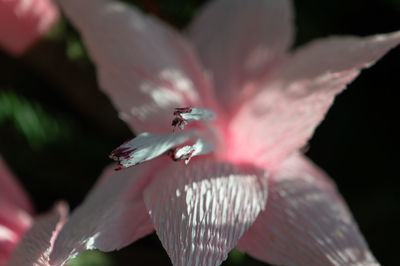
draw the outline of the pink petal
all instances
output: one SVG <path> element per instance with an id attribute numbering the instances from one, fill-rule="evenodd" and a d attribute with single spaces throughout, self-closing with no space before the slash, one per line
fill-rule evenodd
<path id="1" fill-rule="evenodd" d="M 274 162 L 278 162 L 286 157 L 289 153 L 302 147 L 312 135 L 315 128 L 322 121 L 334 98 L 340 92 L 352 81 L 356 78 L 362 68 L 371 66 L 392 48 L 400 43 L 400 32 L 384 34 L 363 38 L 352 37 L 330 38 L 313 42 L 298 50 L 287 63 L 282 72 L 277 75 L 274 80 L 264 85 L 264 89 L 261 91 L 238 112 L 230 127 L 232 134 L 230 154 L 232 160 L 241 160 L 244 156 L 262 165 L 270 165 Z"/>
<path id="2" fill-rule="evenodd" d="M 36 266 L 49 265 L 49 256 L 53 248 L 54 241 L 67 218 L 68 212 L 68 208 L 65 203 L 59 203 L 54 208 L 52 212 L 38 217 L 29 231 L 26 232 L 20 242 L 12 253 L 7 265 L 14 266 L 32 266 L 30 265 Z"/>
<path id="3" fill-rule="evenodd" d="M 80 31 L 91 56 L 97 67 L 100 85 L 109 96 L 120 112 L 120 117 L 133 128 L 140 132 L 147 131 L 160 133 L 170 128 L 171 117 L 175 107 L 194 106 L 202 107 L 207 103 L 207 99 L 211 101 L 207 82 L 193 52 L 186 42 L 175 32 L 169 27 L 156 19 L 142 14 L 134 8 L 120 2 L 101 0 L 58 0 L 70 19 Z"/>
<path id="4" fill-rule="evenodd" d="M 239 248 L 254 257 L 275 265 L 378 265 L 356 225 L 347 207 L 329 178 L 319 169 L 304 157 L 300 156 L 295 156 L 285 161 L 282 166 L 269 180 L 269 195 L 266 210 L 261 213 L 254 224 L 239 242 Z"/>
<path id="5" fill-rule="evenodd" d="M 264 208 L 266 200 L 266 188 L 263 184 L 264 173 L 252 168 L 246 169 L 239 168 L 227 163 L 219 163 L 212 159 L 200 159 L 194 159 L 190 165 L 174 164 L 157 175 L 144 193 L 144 199 L 159 237 L 163 245 L 170 257 L 173 265 L 219 265 L 226 257 L 228 252 L 235 246 L 237 241 L 253 222 L 260 211 Z"/>
<path id="6" fill-rule="evenodd" d="M 6 228 L 12 231 L 17 237 L 15 240 L 19 240 L 22 235 L 31 225 L 32 221 L 32 217 L 27 213 L 23 210 L 19 208 L 14 205 L 9 204 L 5 201 L 4 201 L 2 196 L 0 194 L 0 227 Z M 0 243 L 2 238 L 2 236 L 0 233 Z"/>
<path id="7" fill-rule="evenodd" d="M 13 250 L 26 230 L 31 226 L 32 221 L 31 216 L 33 209 L 27 196 L 23 189 L 5 164 L 0 156 L 0 265 L 4 265 Z"/>
<path id="8" fill-rule="evenodd" d="M 51 262 L 55 265 L 60 265 L 64 263 L 69 259 L 75 257 L 85 250 L 98 248 L 103 251 L 110 251 L 119 249 L 152 232 L 153 228 L 142 198 L 142 193 L 144 186 L 148 183 L 153 171 L 157 171 L 161 167 L 162 159 L 157 161 L 147 162 L 137 166 L 121 171 L 114 171 L 115 165 L 110 166 L 106 169 L 93 189 L 82 204 L 77 209 L 73 211 L 69 220 L 65 225 L 55 243 L 54 249 L 51 258 Z"/>
<path id="9" fill-rule="evenodd" d="M 26 51 L 36 40 L 49 31 L 51 27 L 55 24 L 58 19 L 59 15 L 58 11 L 54 5 L 50 0 L 0 0 L 0 46 L 10 53 L 17 55 L 19 55 Z"/>
<path id="10" fill-rule="evenodd" d="M 30 215 L 23 210 L 3 199 L 3 195 L 0 193 L 0 265 L 4 265 L 8 259 L 11 253 L 20 240 L 25 231 L 30 227 L 32 223 L 32 219 Z"/>
<path id="11" fill-rule="evenodd" d="M 8 229 L 4 227 L 4 229 L 0 224 L 0 264 L 1 266 L 6 265 L 6 263 L 9 257 L 17 242 L 15 239 L 19 238 L 15 235 L 15 233 Z"/>
<path id="12" fill-rule="evenodd" d="M 245 0 L 219 0 L 210 2 L 195 20 L 189 29 L 189 33 L 200 53 L 203 62 L 210 72 L 215 83 L 215 93 L 218 100 L 225 108 L 232 109 L 254 92 L 257 79 L 266 76 L 274 66 L 282 60 L 286 51 L 291 44 L 293 35 L 292 30 L 292 8 L 289 0 Z"/>
<path id="13" fill-rule="evenodd" d="M 24 190 L 15 177 L 8 168 L 2 158 L 0 156 L 0 199 L 2 203 L 6 203 L 22 209 L 31 214 L 33 213 L 33 208 L 27 195 Z"/>

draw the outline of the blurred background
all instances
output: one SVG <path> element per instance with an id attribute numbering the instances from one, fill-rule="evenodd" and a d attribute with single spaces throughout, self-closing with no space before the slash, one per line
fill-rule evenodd
<path id="1" fill-rule="evenodd" d="M 0 153 L 19 178 L 30 195 L 38 213 L 47 211 L 56 200 L 64 199 L 74 208 L 80 203 L 105 166 L 110 163 L 108 155 L 111 150 L 133 135 L 120 119 L 110 102 L 99 90 L 96 82 L 94 67 L 87 55 L 78 35 L 64 17 L 48 35 L 20 57 L 13 57 L 0 50 Z M 307 155 L 334 179 L 353 213 L 373 253 L 383 265 L 399 265 L 398 252 L 400 233 L 400 192 L 399 165 L 400 161 L 398 124 L 399 120 L 399 77 L 400 47 L 389 53 L 371 69 L 364 70 L 360 77 L 350 85 L 348 90 L 338 96 L 326 119 L 317 130 L 311 142 Z M 400 0 L 344 0 L 328 1 L 312 0 L 304 1 L 296 0 L 295 4 L 297 36 L 295 47 L 315 38 L 331 35 L 366 35 L 400 30 Z M 118 252 L 104 254 L 96 251 L 84 253 L 78 260 L 74 260 L 71 265 L 107 266 L 112 265 L 171 265 L 156 235 L 151 235 Z M 196 0 L 139 0 L 127 2 L 159 17 L 181 30 L 189 23 L 199 7 L 208 1 Z M 223 265 L 265 265 L 235 250 Z"/>

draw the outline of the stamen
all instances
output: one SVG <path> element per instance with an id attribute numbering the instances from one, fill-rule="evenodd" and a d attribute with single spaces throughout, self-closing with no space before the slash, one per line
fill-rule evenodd
<path id="1" fill-rule="evenodd" d="M 153 159 L 163 154 L 167 154 L 175 161 L 185 160 L 185 163 L 188 164 L 191 158 L 198 155 L 211 153 L 215 149 L 213 145 L 199 138 L 193 145 L 188 145 L 177 148 L 179 146 L 189 141 L 194 139 L 195 132 L 193 131 L 180 132 L 172 132 L 164 134 L 157 134 L 143 133 L 132 139 L 127 141 L 111 152 L 110 158 L 118 162 L 117 170 L 133 166 L 140 163 Z M 193 121 L 206 120 L 211 120 L 215 118 L 214 112 L 212 110 L 189 107 L 183 108 L 176 108 L 174 112 L 175 117 L 172 123 L 173 127 L 178 127 L 183 130 L 185 125 Z"/>
<path id="2" fill-rule="evenodd" d="M 115 170 L 118 170 L 132 166 L 148 160 L 150 160 L 161 155 L 167 151 L 190 140 L 193 136 L 193 131 L 188 131 L 186 132 L 173 132 L 165 134 L 157 134 L 143 133 L 139 135 L 133 139 L 123 144 L 111 152 L 109 157 L 114 160 L 118 162 L 118 168 Z"/>
<path id="3" fill-rule="evenodd" d="M 191 158 L 198 155 L 206 154 L 211 153 L 215 149 L 213 145 L 201 139 L 198 139 L 195 144 L 191 145 L 187 145 L 180 148 L 176 148 L 172 153 L 170 153 L 171 157 L 176 161 L 185 160 L 185 164 L 188 164 Z"/>
<path id="4" fill-rule="evenodd" d="M 172 126 L 175 128 L 178 127 L 182 130 L 184 129 L 184 126 L 193 121 L 206 120 L 212 120 L 215 118 L 215 114 L 212 110 L 190 107 L 186 107 L 184 108 L 176 108 L 173 114 L 174 114 L 175 117 L 172 122 Z"/>

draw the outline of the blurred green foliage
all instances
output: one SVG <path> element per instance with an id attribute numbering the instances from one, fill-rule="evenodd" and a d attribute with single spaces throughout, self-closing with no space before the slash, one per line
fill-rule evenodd
<path id="1" fill-rule="evenodd" d="M 68 262 L 67 266 L 110 266 L 114 265 L 110 257 L 105 253 L 103 253 L 97 250 L 90 250 L 84 252 L 78 257 L 68 261 Z"/>
<path id="2" fill-rule="evenodd" d="M 229 261 L 234 265 L 240 265 L 246 261 L 246 255 L 238 250 L 239 249 L 233 248 L 228 255 L 228 261 Z"/>
<path id="3" fill-rule="evenodd" d="M 71 61 L 80 60 L 87 55 L 81 41 L 77 38 L 71 38 L 67 40 L 66 53 L 67 56 Z"/>
<path id="4" fill-rule="evenodd" d="M 49 113 L 45 112 L 39 103 L 34 101 L 30 101 L 10 90 L 0 91 L 0 126 L 4 123 L 12 123 L 18 133 L 25 137 L 31 148 L 35 150 L 42 148 L 42 147 L 55 141 L 66 140 L 70 137 L 71 128 L 69 127 L 69 123 L 63 122 L 62 117 L 56 117 Z"/>

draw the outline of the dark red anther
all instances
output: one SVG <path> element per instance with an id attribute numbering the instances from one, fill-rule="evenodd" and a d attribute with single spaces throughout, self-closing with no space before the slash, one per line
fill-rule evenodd
<path id="1" fill-rule="evenodd" d="M 168 150 L 165 154 L 170 157 L 173 161 L 178 161 L 178 160 L 175 156 L 176 148 L 172 148 Z"/>
<path id="2" fill-rule="evenodd" d="M 118 163 L 117 167 L 113 170 L 117 171 L 127 168 L 125 167 L 120 163 Z"/>
<path id="3" fill-rule="evenodd" d="M 113 150 L 109 156 L 112 159 L 120 161 L 120 158 L 128 159 L 132 157 L 132 152 L 133 154 L 136 149 L 133 149 L 129 147 L 119 147 L 114 150 Z"/>
<path id="4" fill-rule="evenodd" d="M 180 127 L 182 130 L 185 125 L 186 125 L 186 121 L 185 120 L 182 116 L 183 113 L 191 113 L 192 111 L 192 107 L 186 107 L 182 108 L 175 108 L 175 110 L 173 114 L 175 117 L 172 122 L 172 126 L 176 128 L 176 127 Z"/>
<path id="5" fill-rule="evenodd" d="M 186 107 L 182 108 L 175 108 L 175 110 L 173 114 L 173 115 L 177 116 L 183 113 L 191 113 L 192 111 L 192 107 Z"/>
<path id="6" fill-rule="evenodd" d="M 185 160 L 191 157 L 194 151 L 195 150 L 192 150 L 188 153 L 183 155 L 180 157 L 176 157 L 176 152 L 177 148 L 173 148 L 169 150 L 168 150 L 165 154 L 170 157 L 173 161 L 180 161 Z"/>
<path id="7" fill-rule="evenodd" d="M 172 124 L 173 127 L 179 127 L 184 124 L 184 119 L 180 117 L 177 117 L 173 119 Z"/>

